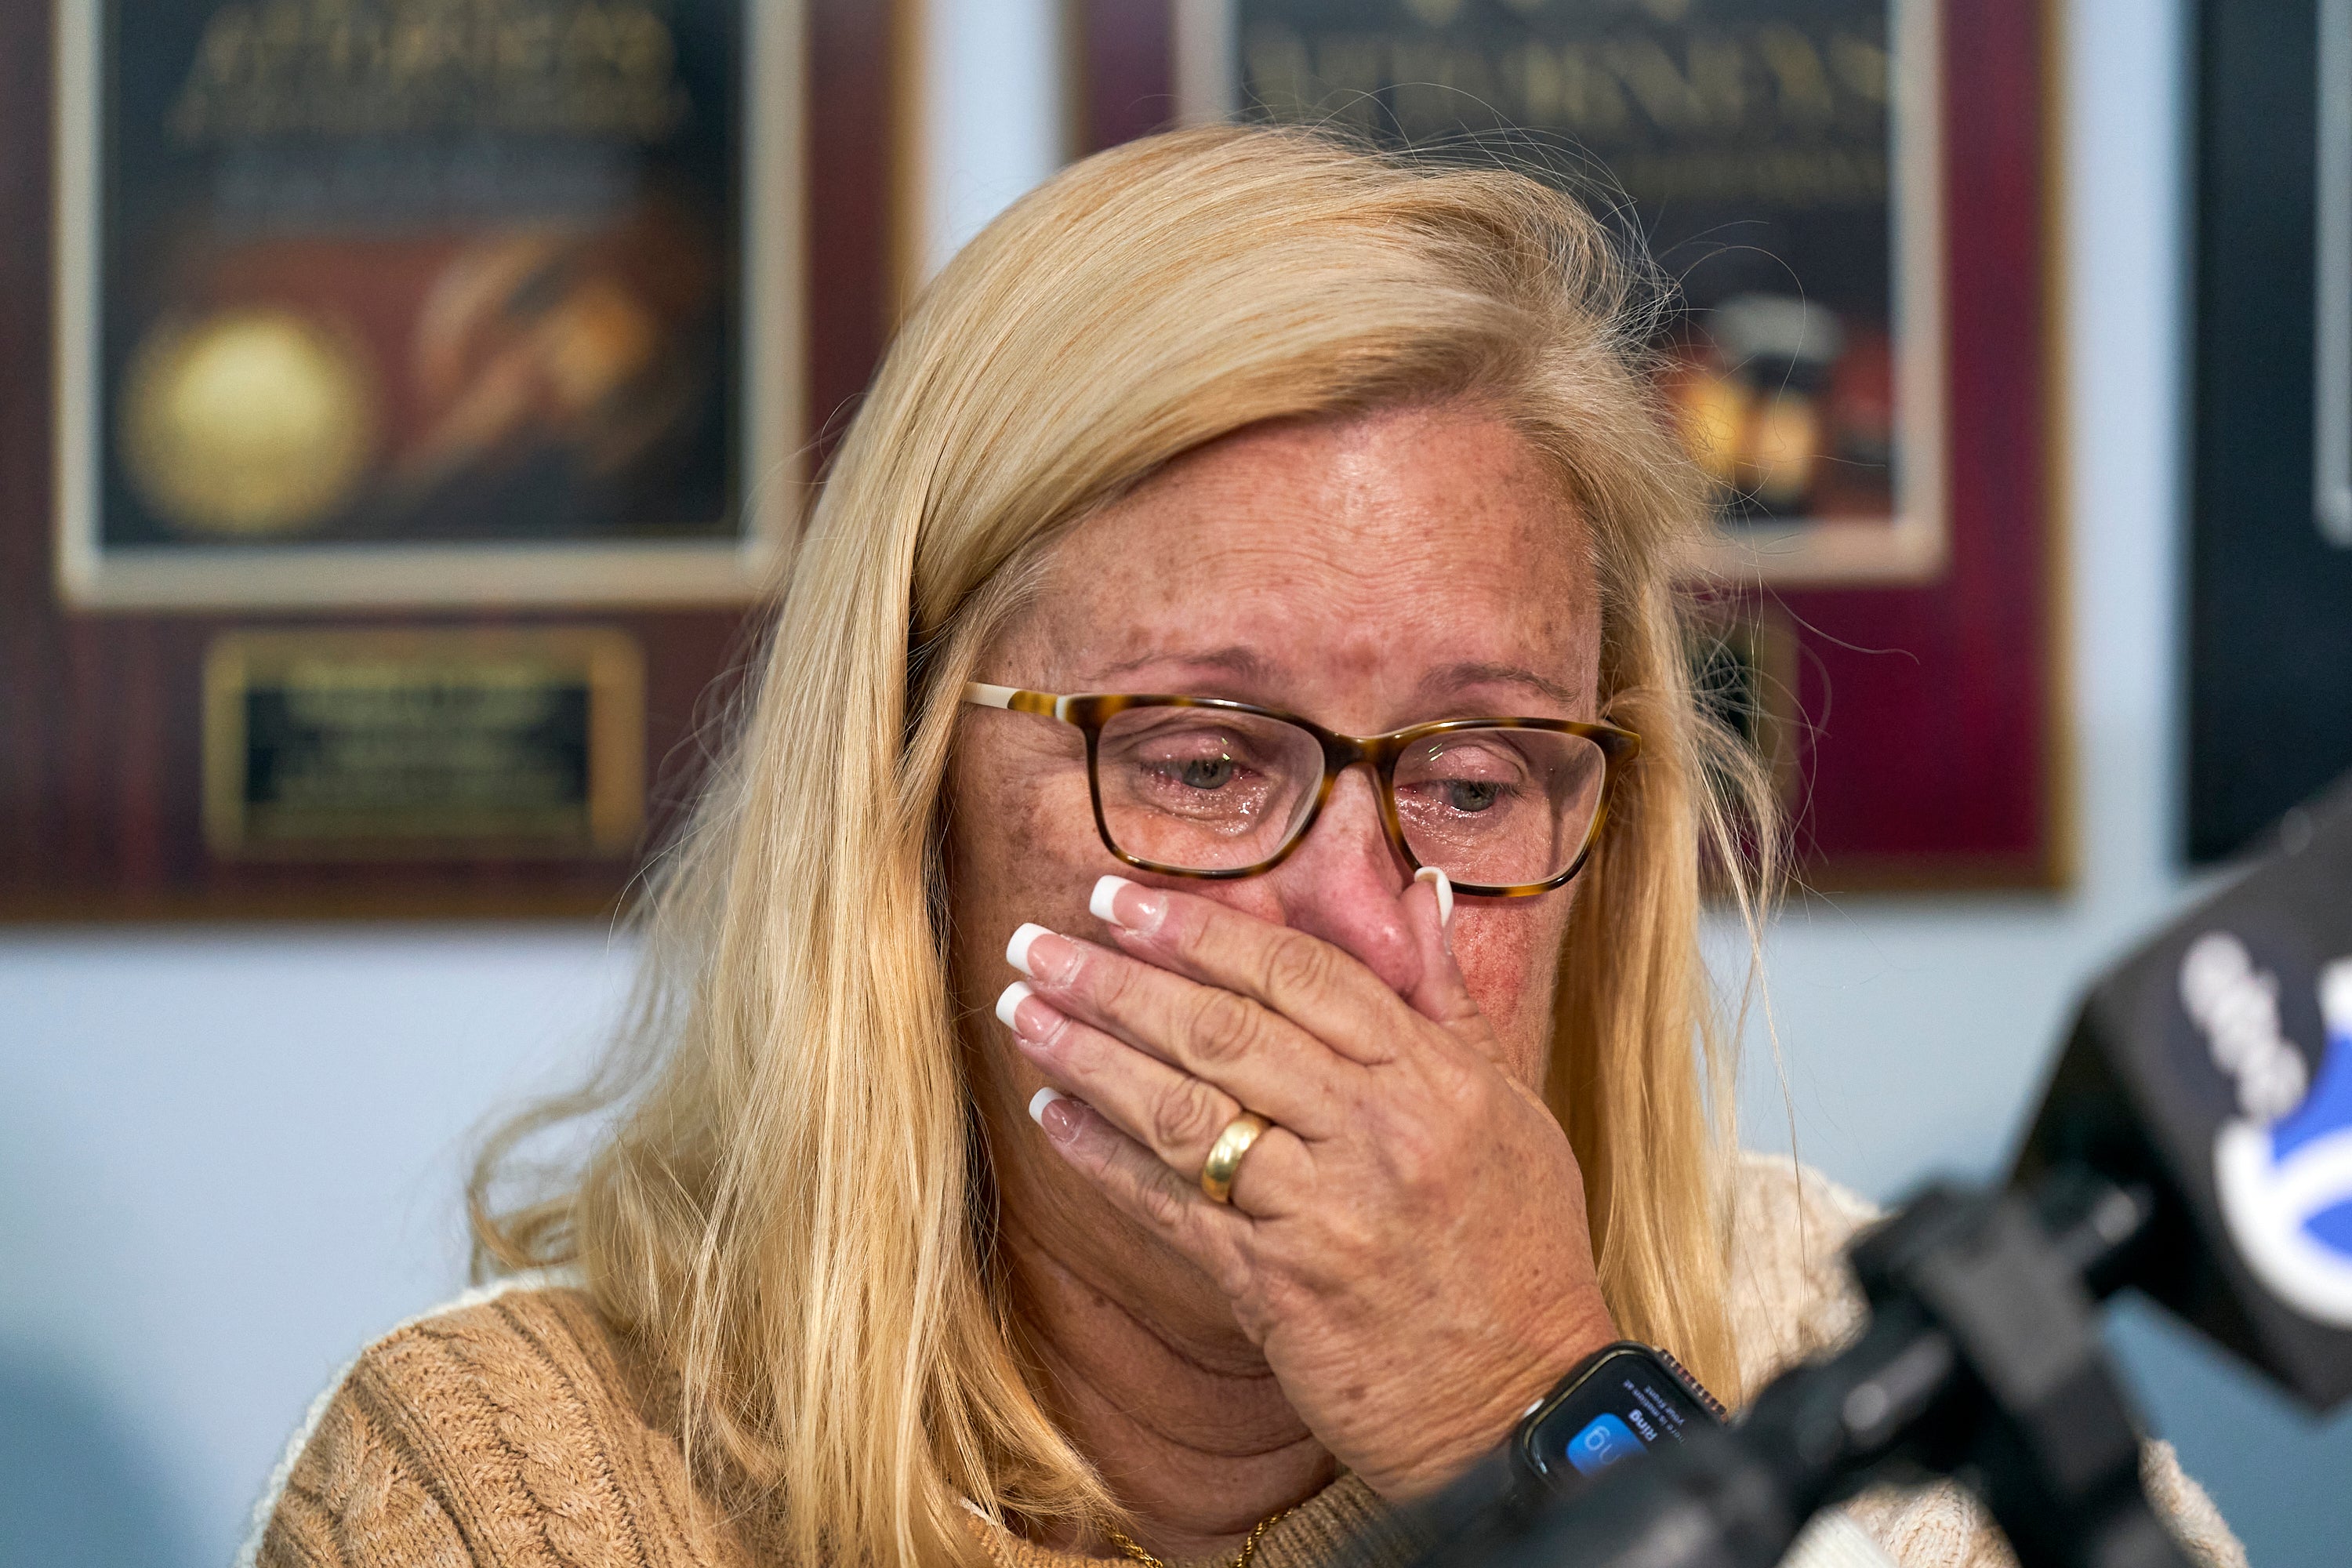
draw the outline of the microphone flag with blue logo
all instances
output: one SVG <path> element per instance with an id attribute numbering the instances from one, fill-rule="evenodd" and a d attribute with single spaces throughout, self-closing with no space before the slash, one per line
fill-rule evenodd
<path id="1" fill-rule="evenodd" d="M 2133 1270 L 2134 1281 L 2177 1313 L 2323 1410 L 2352 1394 L 2352 784 L 2301 812 L 2277 851 L 2108 972 L 2085 1001 L 2012 1176 L 2022 1184 L 2070 1161 L 2148 1183 L 2161 1196 L 2160 1215 Z"/>

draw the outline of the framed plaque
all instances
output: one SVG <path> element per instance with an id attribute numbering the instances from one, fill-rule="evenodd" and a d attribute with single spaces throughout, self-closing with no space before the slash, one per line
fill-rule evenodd
<path id="1" fill-rule="evenodd" d="M 890 6 L 831 0 L 63 0 L 0 11 L 0 917 L 579 912 L 609 909 L 692 782 L 699 726 L 744 652 L 743 617 L 780 571 L 810 484 L 887 338 L 900 277 L 898 24 Z"/>
<path id="2" fill-rule="evenodd" d="M 136 0 L 63 0 L 58 13 L 58 581 L 75 607 L 740 602 L 773 573 L 796 489 L 800 410 L 800 17 L 793 3 L 426 5 Z"/>
<path id="3" fill-rule="evenodd" d="M 1086 0 L 1077 26 L 1072 119 L 1089 148 L 1177 121 L 1234 116 L 1339 125 L 1436 157 L 1503 162 L 1558 180 L 1637 232 L 1679 288 L 1684 308 L 1661 345 L 1686 447 L 1721 482 L 1720 540 L 1695 567 L 1731 618 L 1789 633 L 1711 647 L 1781 645 L 1794 695 L 1774 761 L 1797 816 L 1802 875 L 1820 888 L 2043 887 L 2063 880 L 2069 858 L 2053 720 L 2053 433 L 2050 418 L 2049 23 L 2040 0 L 1685 0 L 1672 6 L 1562 0 Z"/>
<path id="4" fill-rule="evenodd" d="M 1945 359 L 1938 268 L 1937 54 L 1932 5 L 1886 0 L 1721 0 L 1696 6 L 1412 2 L 1386 7 L 1346 0 L 1180 0 L 1175 24 L 1176 104 L 1188 121 L 1234 116 L 1342 126 L 1384 142 L 1499 157 L 1540 169 L 1632 218 L 1683 298 L 1667 382 L 1687 447 L 1719 483 L 1725 534 L 1713 566 L 1744 580 L 1796 584 L 1933 581 L 1947 556 L 1941 401 Z"/>
<path id="5" fill-rule="evenodd" d="M 2252 8 L 2207 1 L 2199 16 L 2193 472 L 2189 597 L 2187 856 L 2200 864 L 2235 854 L 2352 766 L 2352 2 L 2304 0 Z"/>
<path id="6" fill-rule="evenodd" d="M 220 858 L 408 859 L 454 852 L 478 858 L 627 855 L 644 826 L 644 665 L 637 643 L 614 630 L 229 632 L 214 640 L 205 661 L 205 823 L 208 847 Z"/>

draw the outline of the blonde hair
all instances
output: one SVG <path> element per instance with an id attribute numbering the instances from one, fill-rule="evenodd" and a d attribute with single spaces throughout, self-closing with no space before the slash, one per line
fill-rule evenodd
<path id="1" fill-rule="evenodd" d="M 1718 1390 L 1737 1390 L 1725 1297 L 1729 1048 L 1697 951 L 1702 840 L 1737 848 L 1713 782 L 1740 776 L 1690 694 L 1672 578 L 1707 500 L 1647 391 L 1643 359 L 1656 322 L 1639 276 L 1576 201 L 1512 172 L 1420 167 L 1305 132 L 1215 128 L 1138 141 L 1076 164 L 1012 207 L 947 267 L 897 337 L 814 508 L 740 729 L 651 883 L 637 1012 L 596 1080 L 510 1125 L 485 1152 L 470 1189 L 479 1259 L 499 1268 L 576 1259 L 596 1300 L 682 1376 L 688 1434 L 753 1486 L 777 1491 L 789 1560 L 845 1565 L 941 1563 L 971 1555 L 958 1499 L 995 1515 L 1118 1521 L 1118 1503 L 1038 1403 L 992 1260 L 992 1187 L 966 1092 L 949 985 L 938 811 L 961 686 L 1068 526 L 1188 449 L 1256 422 L 1467 396 L 1504 416 L 1553 465 L 1586 527 L 1601 591 L 1602 711 L 1645 737 L 1574 906 L 1559 989 L 1548 1094 L 1581 1163 L 1601 1285 L 1621 1331 L 1669 1348 Z M 551 1200 L 499 1210 L 491 1187 L 520 1140 L 557 1120 L 619 1106 L 577 1180 Z"/>

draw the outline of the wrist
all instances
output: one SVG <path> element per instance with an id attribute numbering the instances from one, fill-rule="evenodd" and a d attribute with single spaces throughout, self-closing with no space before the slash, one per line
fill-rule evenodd
<path id="1" fill-rule="evenodd" d="M 1482 1460 L 1507 1448 L 1520 1425 L 1566 1378 L 1619 1339 L 1606 1309 L 1596 1300 L 1590 1311 L 1580 1313 L 1559 1335 L 1486 1378 L 1464 1379 L 1481 1385 L 1477 1393 L 1457 1404 L 1454 1418 L 1433 1427 L 1420 1451 L 1380 1479 L 1366 1477 L 1387 1500 L 1399 1502 L 1417 1500 L 1445 1488 Z"/>

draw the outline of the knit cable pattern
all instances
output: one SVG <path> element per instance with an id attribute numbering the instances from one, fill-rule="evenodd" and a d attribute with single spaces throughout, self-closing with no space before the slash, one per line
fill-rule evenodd
<path id="1" fill-rule="evenodd" d="M 693 1482 L 677 1443 L 675 1384 L 636 1354 L 576 1289 L 541 1281 L 407 1324 L 366 1350 L 297 1439 L 239 1568 L 389 1568 L 389 1564 L 495 1564 L 501 1568 L 751 1568 L 762 1560 L 763 1521 Z M 1743 1373 L 1753 1389 L 1781 1367 L 1839 1344 L 1859 1329 L 1864 1310 L 1839 1258 L 1843 1243 L 1877 1211 L 1787 1158 L 1746 1157 L 1739 1165 L 1731 1212 L 1733 1307 Z M 2007 1544 L 1968 1493 L 1948 1485 L 1868 1493 L 1843 1511 L 1903 1568 L 2014 1568 Z M 2143 1475 L 2158 1510 L 2199 1568 L 2245 1568 L 2245 1552 L 2166 1444 L 2150 1443 L 2143 1454 Z M 1359 1481 L 1344 1476 L 1266 1535 L 1259 1568 L 1320 1568 L 1381 1504 Z M 1105 1568 L 1100 1562 L 1045 1550 L 977 1517 L 971 1521 L 975 1568 Z"/>

